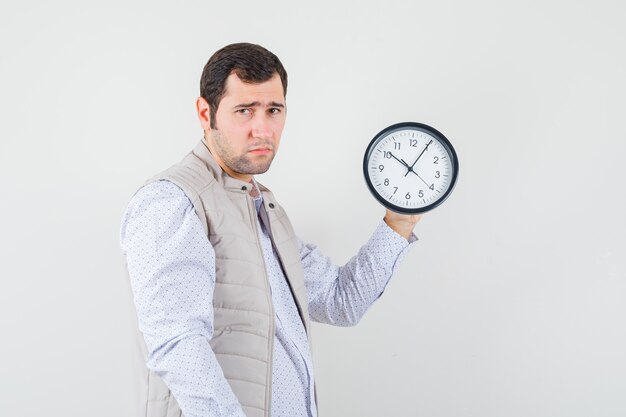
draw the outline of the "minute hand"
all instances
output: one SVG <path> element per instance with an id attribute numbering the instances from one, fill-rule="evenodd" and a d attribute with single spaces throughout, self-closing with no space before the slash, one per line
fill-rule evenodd
<path id="1" fill-rule="evenodd" d="M 419 155 L 412 165 L 409 167 L 407 173 L 404 175 L 407 176 L 408 174 L 408 173 L 413 171 L 413 168 L 418 161 L 424 153 L 428 148 L 429 146 L 433 141 L 431 138 L 431 141 L 430 141 Z"/>

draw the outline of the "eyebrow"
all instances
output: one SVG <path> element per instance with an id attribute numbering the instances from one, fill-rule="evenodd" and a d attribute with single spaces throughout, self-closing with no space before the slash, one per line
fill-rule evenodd
<path id="1" fill-rule="evenodd" d="M 257 101 L 254 101 L 254 102 L 238 104 L 239 105 L 234 106 L 235 109 L 239 108 L 258 107 L 262 106 L 261 102 Z M 285 108 L 284 104 L 277 102 L 273 101 L 269 103 L 267 107 L 276 107 Z"/>

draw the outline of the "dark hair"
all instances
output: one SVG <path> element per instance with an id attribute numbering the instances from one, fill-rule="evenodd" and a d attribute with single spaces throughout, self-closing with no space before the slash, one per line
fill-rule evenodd
<path id="1" fill-rule="evenodd" d="M 205 66 L 203 70 L 200 82 L 200 94 L 208 103 L 210 107 L 210 120 L 211 128 L 215 130 L 215 115 L 220 102 L 225 93 L 227 79 L 233 71 L 242 81 L 249 83 L 261 83 L 269 80 L 277 73 L 280 77 L 285 97 L 287 90 L 287 73 L 282 64 L 276 55 L 259 45 L 247 43 L 237 43 L 225 46 L 213 54 Z"/>

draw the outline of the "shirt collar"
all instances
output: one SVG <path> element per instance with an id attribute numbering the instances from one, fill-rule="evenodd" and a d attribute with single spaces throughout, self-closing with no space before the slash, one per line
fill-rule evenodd
<path id="1" fill-rule="evenodd" d="M 263 198 L 258 186 L 257 182 L 255 180 L 253 176 L 250 181 L 251 186 L 250 189 L 249 194 L 251 198 L 253 198 L 257 211 L 258 212 L 263 202 Z"/>

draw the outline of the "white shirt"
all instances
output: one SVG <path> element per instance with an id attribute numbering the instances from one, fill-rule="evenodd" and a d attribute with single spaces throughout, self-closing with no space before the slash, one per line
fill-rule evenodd
<path id="1" fill-rule="evenodd" d="M 145 186 L 134 195 L 123 217 L 120 236 L 121 247 L 126 256 L 140 328 L 144 336 L 149 353 L 147 366 L 159 375 L 170 389 L 186 417 L 232 416 L 245 417 L 208 343 L 213 333 L 212 299 L 215 282 L 215 254 L 191 202 L 180 188 L 168 181 L 158 181 Z M 384 290 L 397 265 L 411 244 L 381 221 L 370 239 L 345 266 L 337 267 L 313 245 L 299 243 L 309 304 L 309 316 L 314 321 L 342 326 L 354 325 Z M 316 417 L 313 368 L 307 337 L 294 300 L 267 232 L 259 220 L 258 229 L 274 303 L 276 328 L 272 368 L 272 417 Z"/>

